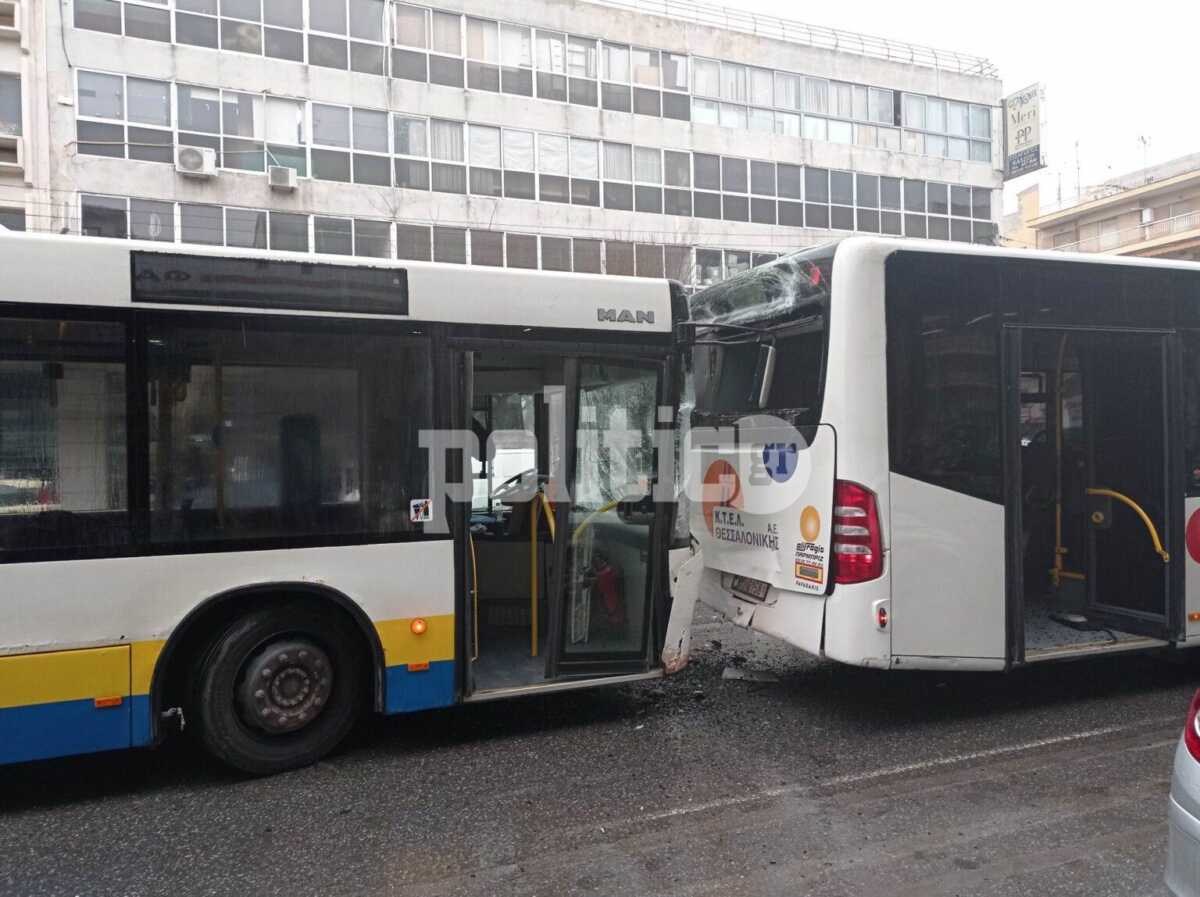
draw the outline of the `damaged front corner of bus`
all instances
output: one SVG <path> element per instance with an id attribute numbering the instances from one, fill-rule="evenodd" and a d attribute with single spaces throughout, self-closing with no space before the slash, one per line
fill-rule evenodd
<path id="1" fill-rule="evenodd" d="M 699 600 L 740 626 L 777 635 L 811 653 L 820 654 L 824 604 L 829 584 L 835 449 L 835 431 L 821 423 L 832 265 L 836 244 L 827 244 L 793 253 L 698 292 L 690 300 L 690 320 L 680 328 L 695 405 L 690 420 L 686 458 L 691 533 L 698 547 L 695 587 Z"/>

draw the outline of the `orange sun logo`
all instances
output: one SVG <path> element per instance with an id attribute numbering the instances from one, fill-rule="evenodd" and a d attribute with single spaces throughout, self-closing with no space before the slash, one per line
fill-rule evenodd
<path id="1" fill-rule="evenodd" d="M 717 506 L 739 508 L 743 505 L 740 487 L 740 479 L 734 467 L 725 460 L 716 460 L 709 466 L 703 478 L 702 497 L 702 505 L 705 522 L 710 534 L 713 530 L 713 510 Z"/>

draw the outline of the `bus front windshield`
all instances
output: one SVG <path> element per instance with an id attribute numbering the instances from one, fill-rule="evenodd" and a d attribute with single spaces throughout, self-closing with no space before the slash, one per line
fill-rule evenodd
<path id="1" fill-rule="evenodd" d="M 690 303 L 691 320 L 697 325 L 691 370 L 695 392 L 695 409 L 698 420 L 718 419 L 764 409 L 791 420 L 792 424 L 814 424 L 819 421 L 823 388 L 832 261 L 835 247 L 827 245 L 791 254 L 696 293 Z M 765 407 L 760 409 L 754 391 L 761 342 L 772 342 L 776 349 L 774 376 Z M 738 328 L 755 328 L 750 333 Z"/>

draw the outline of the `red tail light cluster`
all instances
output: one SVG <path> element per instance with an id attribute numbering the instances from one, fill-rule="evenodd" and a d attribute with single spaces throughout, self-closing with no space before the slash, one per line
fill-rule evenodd
<path id="1" fill-rule="evenodd" d="M 833 578 L 835 583 L 846 584 L 865 582 L 880 577 L 883 571 L 883 557 L 881 531 L 877 500 L 874 493 L 861 485 L 850 481 L 839 480 L 835 483 L 832 538 Z"/>
<path id="2" fill-rule="evenodd" d="M 1184 730 L 1184 742 L 1190 754 L 1195 760 L 1200 761 L 1200 691 L 1198 691 L 1192 700 L 1188 710 Z"/>

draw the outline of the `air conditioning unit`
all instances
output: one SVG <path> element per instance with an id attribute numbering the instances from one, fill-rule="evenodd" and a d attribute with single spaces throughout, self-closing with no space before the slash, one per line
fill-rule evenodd
<path id="1" fill-rule="evenodd" d="M 176 146 L 175 161 L 176 171 L 182 175 L 195 178 L 212 178 L 217 175 L 216 152 L 213 148 L 186 146 Z"/>
<path id="2" fill-rule="evenodd" d="M 293 192 L 297 187 L 297 173 L 295 169 L 285 166 L 268 166 L 268 183 L 272 190 L 283 192 Z"/>

